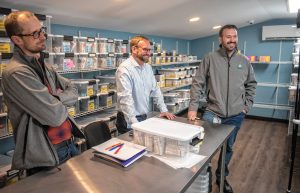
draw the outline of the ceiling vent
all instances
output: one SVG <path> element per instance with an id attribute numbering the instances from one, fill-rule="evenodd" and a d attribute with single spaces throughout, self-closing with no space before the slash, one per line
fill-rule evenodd
<path id="1" fill-rule="evenodd" d="M 274 26 L 263 26 L 262 29 L 262 40 L 291 40 L 295 39 L 300 38 L 300 29 L 297 29 L 295 25 L 278 25 Z"/>

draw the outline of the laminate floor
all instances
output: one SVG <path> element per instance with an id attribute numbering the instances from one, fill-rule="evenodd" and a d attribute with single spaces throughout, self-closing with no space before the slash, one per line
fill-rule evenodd
<path id="1" fill-rule="evenodd" d="M 259 120 L 246 118 L 239 132 L 234 148 L 234 153 L 231 162 L 229 166 L 230 174 L 227 179 L 232 186 L 235 193 L 286 193 L 288 185 L 289 173 L 289 162 L 291 137 L 287 137 L 287 123 Z M 299 137 L 295 162 L 295 167 L 292 186 L 292 193 L 300 193 L 300 140 Z M 197 187 L 197 178 L 194 183 L 187 191 L 189 193 L 193 193 L 200 192 L 194 187 Z M 212 160 L 213 173 L 215 171 L 219 154 L 216 154 Z M 215 177 L 213 174 L 213 184 L 212 193 L 216 193 L 219 191 L 217 186 L 215 183 Z"/>

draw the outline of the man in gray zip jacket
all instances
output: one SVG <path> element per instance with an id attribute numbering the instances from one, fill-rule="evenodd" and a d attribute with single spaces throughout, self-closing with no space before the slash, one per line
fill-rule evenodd
<path id="1" fill-rule="evenodd" d="M 199 101 L 205 91 L 207 96 L 207 107 L 203 116 L 203 120 L 213 123 L 226 124 L 234 125 L 235 129 L 227 141 L 227 145 L 225 161 L 225 176 L 229 175 L 228 165 L 231 159 L 233 152 L 233 145 L 245 115 L 249 110 L 253 104 L 257 82 L 256 82 L 252 66 L 246 57 L 238 52 L 237 47 L 238 38 L 237 31 L 237 27 L 234 25 L 225 25 L 220 29 L 219 33 L 220 49 L 214 52 L 207 54 L 200 65 L 195 77 L 194 77 L 191 89 L 191 98 L 188 115 L 188 119 L 192 120 L 196 119 Z M 216 171 L 217 185 L 220 186 L 221 156 L 221 152 L 218 163 L 218 167 Z M 230 193 L 234 192 L 225 177 L 224 188 L 224 193 Z"/>
<path id="2" fill-rule="evenodd" d="M 15 149 L 12 164 L 12 169 L 27 170 L 27 174 L 30 175 L 46 168 L 56 166 L 78 153 L 72 139 L 72 135 L 80 138 L 84 138 L 84 136 L 68 113 L 66 106 L 74 105 L 78 97 L 77 90 L 71 82 L 56 73 L 52 67 L 45 64 L 43 60 L 43 55 L 41 51 L 45 49 L 45 42 L 47 35 L 40 22 L 33 13 L 26 11 L 17 11 L 8 15 L 5 20 L 5 26 L 7 34 L 15 45 L 13 57 L 2 74 L 2 86 L 5 102 L 8 108 L 8 115 L 12 125 L 15 143 Z"/>

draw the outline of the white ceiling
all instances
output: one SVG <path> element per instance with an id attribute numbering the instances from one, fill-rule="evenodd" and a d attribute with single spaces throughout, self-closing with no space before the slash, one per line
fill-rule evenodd
<path id="1" fill-rule="evenodd" d="M 223 25 L 229 23 L 235 24 L 239 27 L 243 27 L 249 25 L 248 21 L 253 20 L 257 23 L 272 19 L 283 18 L 296 18 L 296 14 L 289 14 L 287 7 L 286 0 L 0 0 L 0 7 L 14 8 L 21 10 L 26 9 L 36 13 L 45 14 L 53 16 L 52 23 L 75 26 L 88 27 L 111 30 L 129 32 L 140 34 L 154 35 L 187 39 L 193 39 L 210 35 L 217 33 L 218 30 L 213 30 L 212 27 L 216 25 Z M 193 23 L 189 23 L 188 18 L 196 16 L 200 17 L 199 22 Z"/>

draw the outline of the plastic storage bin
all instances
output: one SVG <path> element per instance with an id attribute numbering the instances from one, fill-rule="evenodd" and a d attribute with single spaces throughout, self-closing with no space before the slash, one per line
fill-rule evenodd
<path id="1" fill-rule="evenodd" d="M 168 79 L 166 78 L 165 82 L 165 86 L 168 87 L 177 87 L 182 85 L 182 81 L 181 78 L 173 79 Z"/>
<path id="2" fill-rule="evenodd" d="M 100 53 L 98 56 L 98 67 L 101 68 L 107 68 L 108 67 L 107 64 L 107 60 L 108 54 L 106 53 Z"/>
<path id="3" fill-rule="evenodd" d="M 53 39 L 53 35 L 52 34 L 48 34 L 47 36 L 46 43 L 46 51 L 49 52 L 53 52 L 52 43 Z"/>
<path id="4" fill-rule="evenodd" d="M 99 92 L 99 93 L 106 94 L 104 93 L 108 93 L 109 89 L 109 83 L 100 83 L 98 84 L 99 90 L 98 88 Z"/>
<path id="5" fill-rule="evenodd" d="M 117 88 L 116 87 L 116 80 L 115 76 L 108 75 L 104 75 L 102 76 L 96 76 L 96 78 L 100 80 L 100 83 L 106 83 L 110 84 L 108 86 L 108 88 L 113 89 Z"/>
<path id="6" fill-rule="evenodd" d="M 89 103 L 90 97 L 88 96 L 84 96 L 86 97 L 79 97 L 79 107 L 80 113 L 83 113 L 88 111 L 89 109 Z"/>
<path id="7" fill-rule="evenodd" d="M 146 146 L 147 150 L 155 154 L 162 155 L 168 155 L 177 156 L 185 159 L 189 152 L 194 148 L 190 145 L 193 139 L 197 138 L 202 140 L 204 136 L 204 131 L 203 127 L 201 127 L 183 123 L 157 118 L 151 118 L 142 122 L 134 123 L 132 127 L 134 131 L 134 142 L 138 144 Z"/>
<path id="8" fill-rule="evenodd" d="M 107 59 L 107 67 L 110 68 L 116 68 L 116 61 L 115 54 L 111 53 L 109 53 Z"/>
<path id="9" fill-rule="evenodd" d="M 53 35 L 52 40 L 52 51 L 55 53 L 62 53 L 63 51 L 63 42 L 64 36 L 62 35 Z"/>
<path id="10" fill-rule="evenodd" d="M 180 98 L 190 98 L 190 89 L 179 89 L 181 90 L 177 90 L 174 92 L 178 93 Z"/>
<path id="11" fill-rule="evenodd" d="M 177 93 L 165 93 L 163 94 L 164 100 L 164 102 L 167 103 L 178 103 L 179 94 Z"/>
<path id="12" fill-rule="evenodd" d="M 63 41 L 63 52 L 68 53 L 77 53 L 77 47 L 78 37 L 76 36 L 64 36 Z"/>
<path id="13" fill-rule="evenodd" d="M 79 96 L 81 97 L 88 96 L 88 89 L 89 81 L 85 80 L 72 80 L 73 84 L 77 87 L 78 93 Z"/>

